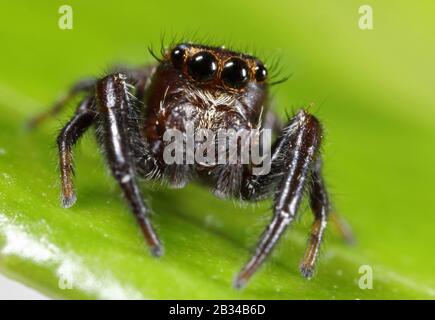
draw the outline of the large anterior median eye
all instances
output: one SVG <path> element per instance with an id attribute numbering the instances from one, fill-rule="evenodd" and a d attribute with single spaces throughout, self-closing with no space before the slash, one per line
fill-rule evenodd
<path id="1" fill-rule="evenodd" d="M 217 61 L 213 55 L 207 52 L 200 52 L 190 57 L 188 64 L 188 72 L 190 76 L 194 79 L 198 81 L 207 81 L 212 79 L 215 77 L 218 67 Z"/>
<path id="2" fill-rule="evenodd" d="M 236 88 L 240 88 L 244 86 L 248 82 L 249 78 L 248 67 L 245 61 L 238 58 L 230 58 L 225 64 L 222 71 L 221 77 L 223 82 L 230 87 Z"/>

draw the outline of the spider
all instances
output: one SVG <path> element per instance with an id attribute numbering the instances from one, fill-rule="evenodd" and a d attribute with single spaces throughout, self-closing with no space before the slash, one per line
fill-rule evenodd
<path id="1" fill-rule="evenodd" d="M 242 288 L 266 259 L 286 229 L 296 217 L 306 189 L 309 194 L 309 202 L 314 218 L 306 251 L 300 267 L 301 274 L 308 278 L 312 277 L 329 215 L 333 218 L 344 238 L 351 239 L 351 233 L 344 221 L 332 215 L 328 195 L 322 176 L 322 163 L 319 151 L 322 138 L 322 128 L 318 119 L 303 108 L 293 116 L 284 128 L 270 108 L 268 71 L 260 60 L 250 55 L 232 51 L 225 48 L 186 43 L 182 43 L 162 52 L 162 57 L 156 57 L 159 63 L 136 68 L 118 67 L 107 76 L 79 81 L 49 110 L 32 119 L 31 126 L 35 126 L 48 116 L 58 113 L 70 99 L 81 93 L 85 94 L 73 116 L 58 135 L 57 142 L 59 155 L 62 205 L 66 208 L 70 207 L 77 201 L 73 183 L 73 147 L 83 133 L 93 125 L 95 129 L 97 140 L 106 158 L 108 165 L 141 229 L 152 255 L 160 257 L 163 253 L 162 245 L 150 221 L 150 209 L 143 200 L 138 183 L 139 178 L 164 180 L 174 187 L 183 187 L 191 180 L 196 180 L 212 188 L 215 194 L 221 197 L 234 197 L 244 201 L 257 201 L 273 196 L 273 218 L 262 235 L 253 255 L 235 278 L 234 287 Z M 163 158 L 164 146 L 163 136 L 166 129 L 176 128 L 184 132 L 186 121 L 193 121 L 197 128 L 234 129 L 260 127 L 273 129 L 277 137 L 271 148 L 271 165 L 269 174 L 254 175 L 250 164 L 228 164 L 209 166 L 200 163 L 190 164 L 166 164 Z"/>

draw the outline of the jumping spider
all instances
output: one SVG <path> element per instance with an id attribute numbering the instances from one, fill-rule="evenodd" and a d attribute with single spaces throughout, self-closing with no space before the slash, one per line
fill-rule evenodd
<path id="1" fill-rule="evenodd" d="M 267 106 L 271 103 L 268 97 L 268 71 L 260 60 L 252 56 L 228 50 L 224 48 L 182 43 L 162 52 L 162 59 L 158 58 L 158 64 L 133 69 L 121 68 L 100 79 L 89 79 L 79 82 L 49 111 L 33 119 L 32 125 L 38 124 L 43 119 L 60 111 L 70 99 L 80 93 L 85 94 L 74 115 L 61 131 L 57 139 L 59 153 L 62 202 L 64 208 L 72 207 L 76 200 L 73 182 L 73 161 L 72 148 L 83 133 L 93 124 L 109 166 L 142 230 L 144 236 L 154 256 L 162 255 L 162 245 L 149 220 L 149 210 L 142 197 L 138 182 L 139 178 L 166 180 L 171 186 L 182 187 L 193 178 L 211 187 L 218 196 L 233 197 L 248 201 L 257 201 L 273 195 L 273 218 L 261 237 L 254 254 L 237 276 L 234 283 L 235 287 L 240 288 L 248 281 L 270 253 L 288 225 L 295 219 L 305 190 L 309 190 L 309 200 L 314 219 L 308 244 L 300 269 L 303 276 L 312 277 L 330 211 L 330 205 L 321 172 L 321 161 L 319 151 L 322 138 L 322 130 L 319 121 L 305 110 L 298 111 L 283 130 L 278 119 Z M 218 165 L 214 166 L 166 164 L 162 156 L 164 145 L 162 137 L 166 129 L 175 128 L 183 131 L 186 121 L 193 121 L 197 128 L 234 129 L 259 127 L 272 129 L 279 135 L 272 147 L 270 172 L 265 175 L 252 175 L 252 165 Z M 345 237 L 350 238 L 350 232 L 343 223 L 338 223 L 339 229 Z"/>

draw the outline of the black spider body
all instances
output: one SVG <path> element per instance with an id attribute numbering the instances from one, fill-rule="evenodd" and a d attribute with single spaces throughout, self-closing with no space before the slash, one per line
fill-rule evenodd
<path id="1" fill-rule="evenodd" d="M 315 217 L 307 250 L 301 265 L 302 275 L 312 277 L 319 249 L 330 211 L 330 205 L 322 177 L 319 149 L 322 137 L 322 130 L 319 121 L 305 110 L 301 110 L 292 118 L 284 129 L 269 108 L 267 71 L 261 61 L 254 57 L 217 47 L 188 44 L 180 44 L 165 52 L 158 64 L 134 69 L 122 68 L 100 79 L 89 79 L 78 83 L 70 90 L 69 94 L 56 104 L 52 110 L 33 120 L 33 126 L 48 114 L 57 113 L 71 97 L 81 92 L 87 93 L 72 118 L 64 127 L 58 137 L 63 207 L 71 207 L 76 199 L 72 178 L 73 169 L 72 148 L 80 136 L 91 126 L 95 126 L 99 143 L 103 150 L 108 164 L 141 228 L 152 253 L 157 256 L 162 255 L 162 246 L 149 220 L 149 210 L 142 197 L 138 184 L 138 178 L 164 180 L 174 187 L 182 187 L 191 180 L 198 180 L 212 188 L 215 194 L 221 197 L 234 197 L 247 201 L 256 201 L 270 196 L 274 196 L 273 219 L 263 234 L 254 255 L 238 275 L 235 281 L 235 287 L 242 287 L 267 257 L 286 228 L 295 218 L 305 190 L 309 190 L 310 204 Z M 168 143 L 164 140 L 165 132 L 176 129 L 184 135 L 188 134 L 187 126 L 193 125 L 195 132 L 202 130 L 216 132 L 223 129 L 230 130 L 274 129 L 278 136 L 270 153 L 270 172 L 258 176 L 253 173 L 254 164 L 241 162 L 237 153 L 236 163 L 167 163 L 164 154 Z M 202 142 L 194 141 L 194 151 L 202 147 Z M 348 230 L 341 224 L 341 229 L 345 235 L 350 236 Z"/>

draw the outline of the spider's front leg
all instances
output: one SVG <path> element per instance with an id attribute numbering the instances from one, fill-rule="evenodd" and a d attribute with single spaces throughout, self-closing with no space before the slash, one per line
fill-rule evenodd
<path id="1" fill-rule="evenodd" d="M 119 184 L 126 199 L 140 226 L 153 255 L 158 256 L 162 255 L 163 251 L 159 240 L 149 220 L 149 211 L 144 202 L 136 180 L 136 170 L 133 158 L 133 149 L 128 122 L 128 116 L 133 107 L 129 99 L 124 75 L 119 73 L 105 77 L 97 83 L 96 93 L 96 97 L 99 110 L 98 114 L 100 126 L 102 130 L 102 141 L 109 165 L 113 175 Z"/>
<path id="2" fill-rule="evenodd" d="M 275 196 L 273 209 L 274 217 L 263 234 L 258 244 L 254 255 L 236 277 L 234 285 L 238 288 L 243 287 L 268 256 L 287 227 L 295 218 L 299 208 L 302 197 L 310 179 L 314 165 L 317 160 L 322 133 L 320 124 L 316 118 L 305 111 L 300 111 L 291 121 L 278 139 L 273 148 L 271 159 L 271 168 L 269 174 L 245 177 L 245 186 L 242 190 L 242 197 L 248 200 L 261 199 L 273 189 L 275 190 Z M 327 199 L 318 195 L 325 196 L 320 191 L 326 191 L 315 181 L 313 191 L 312 206 L 316 213 L 316 218 L 313 228 L 313 235 L 310 241 L 306 256 L 302 267 L 307 270 L 314 265 L 323 231 L 326 223 L 327 209 L 324 204 Z"/>

